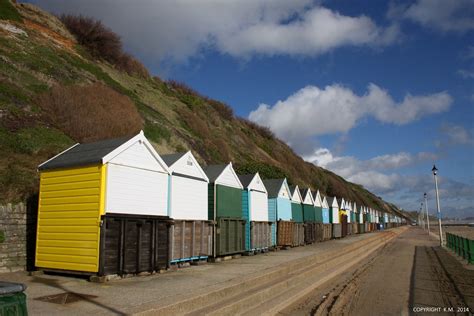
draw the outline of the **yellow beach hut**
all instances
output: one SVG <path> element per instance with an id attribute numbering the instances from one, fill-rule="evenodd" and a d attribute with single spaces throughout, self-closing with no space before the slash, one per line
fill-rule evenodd
<path id="1" fill-rule="evenodd" d="M 168 182 L 169 172 L 167 166 L 141 131 L 135 136 L 75 145 L 38 166 L 40 182 L 36 253 L 35 264 L 37 268 L 56 270 L 83 272 L 102 275 L 111 274 L 136 273 L 164 268 L 168 263 L 168 233 L 165 221 L 168 215 Z"/>

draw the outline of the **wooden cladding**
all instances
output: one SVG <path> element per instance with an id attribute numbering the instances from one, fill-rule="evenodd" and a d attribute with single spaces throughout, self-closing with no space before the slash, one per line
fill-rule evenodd
<path id="1" fill-rule="evenodd" d="M 142 272 L 152 272 L 167 268 L 169 260 L 169 231 L 170 221 L 166 218 L 146 216 L 148 217 L 129 215 L 108 214 L 102 217 L 103 221 L 103 228 L 101 232 L 101 244 L 100 267 L 99 274 L 104 275 L 116 274 L 120 275 L 129 274 L 136 274 Z"/>
<path id="2" fill-rule="evenodd" d="M 316 223 L 312 222 L 307 223 L 305 223 L 304 231 L 305 235 L 305 243 L 308 244 L 314 243 L 316 240 L 316 227 L 315 229 Z"/>
<path id="3" fill-rule="evenodd" d="M 222 218 L 217 219 L 216 238 L 216 256 L 221 256 L 233 254 L 241 253 L 245 251 L 245 220 L 240 219 Z"/>
<path id="4" fill-rule="evenodd" d="M 292 246 L 295 247 L 305 245 L 304 224 L 300 223 L 294 223 L 293 235 Z"/>
<path id="5" fill-rule="evenodd" d="M 273 223 L 269 222 L 258 222 L 254 221 L 250 222 L 251 248 L 253 250 L 267 249 L 272 246 L 271 235 L 271 230 Z"/>
<path id="6" fill-rule="evenodd" d="M 212 255 L 212 243 L 213 225 L 211 221 L 174 220 L 170 228 L 170 258 L 171 262 L 187 261 L 197 259 L 203 259 Z"/>
<path id="7" fill-rule="evenodd" d="M 277 245 L 280 246 L 291 246 L 293 243 L 293 239 L 294 223 L 295 222 L 279 220 L 277 226 Z"/>
<path id="8" fill-rule="evenodd" d="M 347 219 L 347 215 L 342 214 L 341 217 L 341 236 L 339 237 L 343 237 L 347 236 L 348 232 L 348 226 Z"/>
<path id="9" fill-rule="evenodd" d="M 323 224 L 323 241 L 328 240 L 330 240 L 332 237 L 332 224 Z"/>
<path id="10" fill-rule="evenodd" d="M 342 230 L 342 225 L 340 224 L 332 224 L 332 237 L 335 238 L 341 238 Z"/>
<path id="11" fill-rule="evenodd" d="M 99 272 L 99 262 L 100 216 L 103 210 L 103 199 L 105 166 L 90 166 L 71 169 L 45 171 L 40 174 L 40 187 L 35 265 L 42 268 L 68 270 L 83 272 Z"/>
<path id="12" fill-rule="evenodd" d="M 320 242 L 323 241 L 323 235 L 324 231 L 323 230 L 324 224 L 320 223 L 315 223 L 315 228 L 314 226 L 315 232 L 316 242 Z"/>
<path id="13" fill-rule="evenodd" d="M 358 234 L 358 232 L 359 224 L 354 222 L 355 223 L 351 223 L 352 227 L 352 234 Z"/>
<path id="14" fill-rule="evenodd" d="M 285 221 L 281 220 L 276 224 L 278 225 L 277 230 L 277 246 L 300 246 L 305 244 L 305 224 L 301 223 L 296 223 L 292 221 Z"/>

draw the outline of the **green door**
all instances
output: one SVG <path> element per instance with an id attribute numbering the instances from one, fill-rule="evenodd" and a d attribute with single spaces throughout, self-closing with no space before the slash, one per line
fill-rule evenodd
<path id="1" fill-rule="evenodd" d="M 322 223 L 323 221 L 323 214 L 322 207 L 315 207 L 315 221 L 318 223 Z"/>
<path id="2" fill-rule="evenodd" d="M 293 203 L 292 201 L 291 205 L 292 209 L 292 220 L 298 223 L 302 223 L 303 221 L 303 205 L 300 203 Z"/>
<path id="3" fill-rule="evenodd" d="M 311 205 L 303 204 L 303 209 L 304 221 L 307 222 L 313 222 L 316 220 L 315 213 L 315 209 L 313 205 Z"/>
<path id="4" fill-rule="evenodd" d="M 228 218 L 236 218 L 243 219 L 242 204 L 242 190 L 240 189 L 219 185 L 216 185 L 216 218 L 219 218 L 223 217 Z"/>

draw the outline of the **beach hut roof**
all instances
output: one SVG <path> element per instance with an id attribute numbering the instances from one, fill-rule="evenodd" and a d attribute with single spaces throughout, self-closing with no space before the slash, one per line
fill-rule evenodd
<path id="1" fill-rule="evenodd" d="M 255 176 L 255 174 L 248 174 L 244 175 L 238 175 L 239 179 L 241 182 L 244 188 L 247 188 L 250 184 L 254 178 Z"/>
<path id="2" fill-rule="evenodd" d="M 305 196 L 309 193 L 307 192 L 311 193 L 311 190 L 308 188 L 303 188 L 305 189 L 300 189 L 301 193 L 303 197 L 307 197 Z"/>
<path id="3" fill-rule="evenodd" d="M 240 181 L 245 189 L 253 190 L 267 193 L 266 187 L 265 187 L 261 178 L 258 172 L 254 174 L 238 175 Z"/>
<path id="4" fill-rule="evenodd" d="M 210 183 L 214 183 L 231 186 L 236 187 L 243 189 L 242 183 L 232 167 L 232 163 L 228 163 L 230 164 L 209 165 L 204 168 L 203 169 L 208 178 Z M 221 176 L 225 173 L 227 173 L 228 178 L 224 180 Z"/>
<path id="5" fill-rule="evenodd" d="M 340 209 L 345 209 L 345 207 L 346 207 L 344 198 L 336 198 L 338 205 Z"/>
<path id="6" fill-rule="evenodd" d="M 220 164 L 218 165 L 210 165 L 203 168 L 210 182 L 215 182 L 216 179 L 221 175 L 228 165 L 226 164 Z"/>
<path id="7" fill-rule="evenodd" d="M 265 186 L 267 190 L 269 199 L 270 198 L 274 198 L 278 197 L 279 193 L 281 190 L 282 186 L 286 186 L 289 193 L 290 194 L 288 186 L 285 178 L 281 179 L 271 179 L 263 180 Z"/>
<path id="8" fill-rule="evenodd" d="M 167 165 L 171 172 L 175 174 L 189 176 L 205 180 L 206 182 L 210 182 L 206 174 L 197 161 L 191 151 L 186 152 L 178 153 L 163 155 L 161 156 L 163 160 Z"/>
<path id="9" fill-rule="evenodd" d="M 328 201 L 329 207 L 339 207 L 339 205 L 337 201 L 337 198 L 335 197 L 328 197 Z"/>
<path id="10" fill-rule="evenodd" d="M 345 209 L 348 210 L 352 211 L 352 203 L 349 201 L 345 201 Z"/>
<path id="11" fill-rule="evenodd" d="M 140 141 L 144 143 L 146 147 L 167 173 L 168 169 L 165 163 L 145 137 L 142 130 L 137 135 L 111 139 L 82 144 L 78 143 L 74 145 L 43 163 L 38 166 L 38 170 L 42 171 L 45 170 L 83 166 L 106 163 L 131 146 L 137 142 L 135 141 Z"/>
<path id="12" fill-rule="evenodd" d="M 323 203 L 321 197 L 321 193 L 320 195 L 319 189 L 314 196 L 314 206 L 319 207 L 323 207 Z"/>
<path id="13" fill-rule="evenodd" d="M 95 164 L 102 163 L 102 158 L 131 139 L 133 137 L 123 137 L 121 138 L 110 139 L 91 143 L 76 144 L 42 164 L 38 168 L 39 170 L 56 169 L 61 168 L 90 165 Z"/>
<path id="14" fill-rule="evenodd" d="M 328 201 L 326 196 L 322 196 L 322 207 L 325 208 L 329 208 Z"/>
<path id="15" fill-rule="evenodd" d="M 310 205 L 314 203 L 314 201 L 312 193 L 310 189 L 308 188 L 304 188 L 306 189 L 300 190 L 303 198 L 303 202 Z"/>
<path id="16" fill-rule="evenodd" d="M 173 165 L 175 163 L 181 158 L 187 154 L 187 152 L 182 152 L 180 153 L 175 153 L 171 154 L 161 155 L 162 158 L 169 167 Z"/>
<path id="17" fill-rule="evenodd" d="M 299 185 L 293 185 L 291 186 L 290 187 L 291 199 L 296 202 L 300 202 L 300 204 L 303 200 L 303 198 L 300 190 L 298 186 Z"/>

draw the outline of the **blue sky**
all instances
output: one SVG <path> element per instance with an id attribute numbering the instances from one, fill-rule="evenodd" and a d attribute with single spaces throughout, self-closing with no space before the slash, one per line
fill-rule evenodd
<path id="1" fill-rule="evenodd" d="M 229 103 L 238 115 L 249 118 L 270 128 L 307 160 L 333 171 L 351 181 L 359 183 L 374 192 L 406 209 L 418 210 L 423 192 L 428 192 L 430 209 L 434 212 L 433 179 L 430 171 L 434 162 L 439 167 L 442 208 L 447 215 L 474 216 L 474 75 L 474 0 L 354 1 L 267 0 L 215 1 L 208 0 L 118 1 L 76 1 L 38 0 L 33 3 L 56 13 L 78 13 L 96 17 L 121 35 L 126 49 L 139 58 L 152 72 L 164 78 L 182 81 L 204 94 Z"/>

